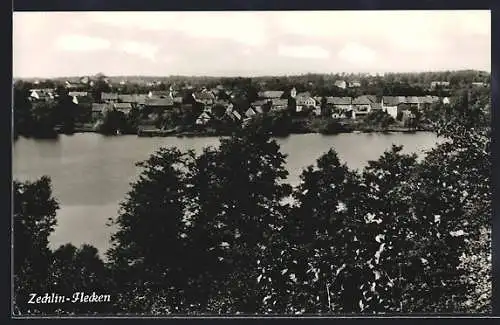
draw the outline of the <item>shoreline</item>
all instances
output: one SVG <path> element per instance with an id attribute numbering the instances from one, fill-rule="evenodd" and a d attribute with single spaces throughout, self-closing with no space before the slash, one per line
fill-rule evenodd
<path id="1" fill-rule="evenodd" d="M 135 135 L 139 137 L 198 137 L 230 136 L 232 132 L 217 132 L 195 131 L 186 131 L 174 132 L 166 130 L 154 129 L 156 130 L 142 130 L 135 133 L 127 133 L 112 135 L 106 135 L 107 136 L 112 136 Z M 305 132 L 291 132 L 287 134 L 277 134 L 272 136 L 283 137 L 299 134 L 309 134 L 332 135 L 350 133 L 356 133 L 354 134 L 365 133 L 375 134 L 382 133 L 409 133 L 428 132 L 432 132 L 432 129 L 424 128 L 419 128 L 415 129 L 409 128 L 404 128 L 392 127 L 394 128 L 377 129 L 340 130 L 336 132 L 327 133 L 314 130 L 310 130 Z M 76 130 L 71 134 L 88 133 L 93 133 L 105 135 L 93 130 L 83 129 Z M 60 132 L 60 134 L 72 135 Z"/>

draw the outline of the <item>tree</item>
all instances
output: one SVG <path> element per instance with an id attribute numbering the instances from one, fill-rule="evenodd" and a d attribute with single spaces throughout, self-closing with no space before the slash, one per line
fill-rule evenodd
<path id="1" fill-rule="evenodd" d="M 90 245 L 82 245 L 79 249 L 71 244 L 66 244 L 61 246 L 52 253 L 52 262 L 50 268 L 48 283 L 51 292 L 53 292 L 70 297 L 75 293 L 84 291 L 88 293 L 96 292 L 96 294 L 109 294 L 112 290 L 111 283 L 108 279 L 106 266 L 99 256 L 96 248 Z M 55 304 L 51 306 L 51 312 L 61 314 L 95 314 L 112 311 L 112 303 L 105 302 L 103 303 L 73 303 Z"/>
<path id="2" fill-rule="evenodd" d="M 13 192 L 14 252 L 14 303 L 17 311 L 23 314 L 35 312 L 39 305 L 28 305 L 29 293 L 42 293 L 46 292 L 48 282 L 51 251 L 48 246 L 48 237 L 53 231 L 56 224 L 56 212 L 59 206 L 57 202 L 52 196 L 51 181 L 46 175 L 33 182 L 24 182 L 14 181 Z"/>
<path id="3" fill-rule="evenodd" d="M 286 223 L 283 232 L 290 246 L 285 254 L 288 255 L 287 263 L 281 266 L 283 275 L 287 278 L 286 292 L 282 292 L 284 296 L 278 298 L 288 300 L 286 313 L 307 313 L 352 312 L 358 309 L 359 294 L 354 286 L 359 280 L 359 263 L 357 253 L 358 248 L 357 231 L 360 221 L 355 212 L 357 203 L 354 195 L 359 189 L 358 176 L 341 163 L 335 151 L 331 150 L 318 159 L 316 166 L 310 166 L 303 171 L 300 184 L 293 193 L 297 203 Z"/>
<path id="4" fill-rule="evenodd" d="M 112 247 L 107 253 L 112 266 L 112 275 L 119 291 L 117 295 L 117 308 L 126 312 L 137 313 L 149 312 L 154 308 L 159 308 L 162 313 L 185 311 L 188 307 L 190 285 L 188 281 L 190 273 L 196 269 L 188 265 L 197 262 L 187 249 L 185 234 L 186 222 L 185 213 L 189 203 L 187 180 L 193 157 L 193 152 L 183 153 L 171 147 L 170 149 L 161 149 L 147 160 L 137 164 L 144 169 L 139 180 L 133 184 L 127 198 L 121 205 L 121 214 L 112 222 L 118 229 L 112 236 Z"/>
<path id="5" fill-rule="evenodd" d="M 198 201 L 191 232 L 188 238 L 193 238 L 194 248 L 198 250 L 197 259 L 203 267 L 199 266 L 200 280 L 200 287 L 209 290 L 203 296 L 208 298 L 208 305 L 218 304 L 218 312 L 227 313 L 236 312 L 255 313 L 268 311 L 263 299 L 273 291 L 275 272 L 273 259 L 280 247 L 276 232 L 282 226 L 285 208 L 279 203 L 290 193 L 290 187 L 282 182 L 288 176 L 284 166 L 285 156 L 279 150 L 279 146 L 264 132 L 246 132 L 240 131 L 228 139 L 222 139 L 219 149 L 207 148 L 202 155 L 197 158 L 193 182 Z"/>
<path id="6" fill-rule="evenodd" d="M 17 82 L 14 86 L 13 101 L 13 121 L 14 119 L 13 128 L 14 134 L 19 134 L 25 136 L 30 136 L 33 129 L 34 121 L 31 113 L 32 105 L 29 99 L 29 88 L 25 83 L 21 82 Z"/>

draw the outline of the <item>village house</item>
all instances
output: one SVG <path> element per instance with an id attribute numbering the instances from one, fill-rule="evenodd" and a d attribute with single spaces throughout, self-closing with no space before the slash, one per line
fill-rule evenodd
<path id="1" fill-rule="evenodd" d="M 241 122 L 242 118 L 241 114 L 237 111 L 232 108 L 234 107 L 228 107 L 226 110 L 224 117 L 224 118 L 228 118 L 230 120 L 234 122 Z"/>
<path id="2" fill-rule="evenodd" d="M 299 112 L 303 111 L 305 109 L 310 109 L 312 110 L 316 108 L 317 104 L 316 100 L 313 98 L 309 96 L 297 96 L 296 101 L 296 111 Z"/>
<path id="3" fill-rule="evenodd" d="M 412 108 L 419 109 L 421 108 L 420 101 L 419 97 L 413 96 L 409 96 L 405 97 L 404 103 L 408 105 Z"/>
<path id="4" fill-rule="evenodd" d="M 473 82 L 470 84 L 474 87 L 486 87 L 487 85 L 486 83 L 482 82 Z"/>
<path id="5" fill-rule="evenodd" d="M 68 94 L 70 97 L 84 97 L 88 96 L 88 92 L 86 91 L 69 91 Z"/>
<path id="6" fill-rule="evenodd" d="M 399 96 L 384 96 L 383 95 L 381 104 L 383 111 L 384 111 L 394 118 L 398 117 L 397 116 L 398 110 L 398 105 L 401 104 L 402 100 Z"/>
<path id="7" fill-rule="evenodd" d="M 433 100 L 432 96 L 426 95 L 428 96 L 422 96 L 418 97 L 419 103 L 420 104 L 419 109 L 421 110 L 425 110 L 429 109 L 432 104 L 434 103 L 434 98 Z"/>
<path id="8" fill-rule="evenodd" d="M 69 90 L 75 91 L 84 90 L 88 89 L 89 85 L 84 83 L 78 82 L 74 82 L 66 81 L 65 84 L 65 88 L 67 88 Z"/>
<path id="9" fill-rule="evenodd" d="M 148 96 L 145 94 L 119 94 L 118 97 L 118 102 L 125 103 L 129 103 L 137 105 L 144 105 Z"/>
<path id="10" fill-rule="evenodd" d="M 352 98 L 350 97 L 327 97 L 326 100 L 326 107 L 328 111 L 329 114 L 336 113 L 342 113 L 347 112 L 352 110 Z"/>
<path id="11" fill-rule="evenodd" d="M 205 89 L 198 93 L 193 93 L 193 98 L 198 102 L 202 103 L 207 106 L 207 105 L 210 106 L 214 104 L 216 99 L 215 95 L 211 92 Z"/>
<path id="12" fill-rule="evenodd" d="M 129 115 L 132 109 L 132 104 L 130 103 L 115 103 L 114 102 L 113 107 L 115 110 L 120 112 L 126 115 Z"/>
<path id="13" fill-rule="evenodd" d="M 256 110 L 267 111 L 266 107 L 270 108 L 271 105 L 268 100 L 256 100 L 255 102 L 251 103 L 251 107 L 255 109 Z"/>
<path id="14" fill-rule="evenodd" d="M 346 89 L 347 85 L 346 81 L 342 80 L 337 80 L 334 82 L 334 86 L 338 87 L 336 88 Z"/>
<path id="15" fill-rule="evenodd" d="M 370 105 L 370 109 L 371 113 L 373 111 L 381 111 L 382 109 L 382 104 L 377 102 L 372 102 Z"/>
<path id="16" fill-rule="evenodd" d="M 448 97 L 444 97 L 442 100 L 442 103 L 446 105 L 449 105 L 450 103 L 450 99 Z"/>
<path id="17" fill-rule="evenodd" d="M 168 110 L 172 108 L 174 104 L 173 99 L 169 98 L 147 98 L 145 102 L 145 109 L 149 112 L 158 113 L 156 114 L 161 114 L 166 110 Z"/>
<path id="18" fill-rule="evenodd" d="M 431 89 L 436 89 L 434 88 L 440 87 L 445 88 L 450 86 L 450 82 L 444 81 L 432 81 L 430 87 L 431 85 Z"/>
<path id="19" fill-rule="evenodd" d="M 210 121 L 212 118 L 211 114 L 209 112 L 205 111 L 198 116 L 198 117 L 195 122 L 197 126 L 198 125 L 207 125 Z"/>
<path id="20" fill-rule="evenodd" d="M 249 107 L 245 113 L 245 116 L 248 118 L 252 118 L 257 115 L 257 112 L 251 107 Z"/>
<path id="21" fill-rule="evenodd" d="M 55 90 L 46 88 L 44 89 L 31 89 L 30 92 L 30 100 L 45 101 L 52 99 L 54 99 L 54 91 Z"/>
<path id="22" fill-rule="evenodd" d="M 352 117 L 354 118 L 366 116 L 371 110 L 371 105 L 373 102 L 371 98 L 366 95 L 362 95 L 357 97 L 352 100 L 352 107 L 353 113 Z"/>
<path id="23" fill-rule="evenodd" d="M 173 98 L 173 94 L 172 90 L 151 90 L 150 92 L 149 90 L 148 97 L 151 98 Z"/>
<path id="24" fill-rule="evenodd" d="M 106 111 L 110 109 L 110 104 L 106 103 L 92 103 L 91 114 L 93 122 L 94 121 L 103 117 Z"/>
<path id="25" fill-rule="evenodd" d="M 258 93 L 258 97 L 262 99 L 278 99 L 282 97 L 284 93 L 284 91 L 263 91 Z"/>
<path id="26" fill-rule="evenodd" d="M 108 93 L 105 92 L 101 93 L 101 101 L 104 102 L 118 102 L 118 94 L 116 93 Z"/>
<path id="27" fill-rule="evenodd" d="M 273 98 L 271 101 L 271 110 L 278 111 L 287 109 L 288 105 L 288 100 L 286 99 Z"/>
<path id="28" fill-rule="evenodd" d="M 361 87 L 361 83 L 358 81 L 351 81 L 353 82 L 349 82 L 349 88 L 357 88 Z"/>

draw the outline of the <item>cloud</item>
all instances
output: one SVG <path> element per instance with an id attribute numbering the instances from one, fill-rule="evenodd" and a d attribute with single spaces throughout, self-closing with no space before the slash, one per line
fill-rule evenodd
<path id="1" fill-rule="evenodd" d="M 278 55 L 298 58 L 321 59 L 327 58 L 331 55 L 327 50 L 321 47 L 313 45 L 280 45 L 278 49 Z"/>
<path id="2" fill-rule="evenodd" d="M 55 44 L 56 48 L 65 51 L 93 51 L 102 50 L 110 48 L 111 44 L 108 40 L 101 38 L 97 37 L 93 37 L 82 35 L 75 35 L 65 35 L 61 36 L 57 39 Z"/>
<path id="3" fill-rule="evenodd" d="M 158 50 L 158 47 L 152 44 L 144 42 L 130 41 L 125 41 L 120 44 L 119 48 L 123 51 L 128 54 L 136 55 L 140 57 L 155 61 Z"/>
<path id="4" fill-rule="evenodd" d="M 366 64 L 373 63 L 377 56 L 375 51 L 370 48 L 365 46 L 358 43 L 347 43 L 338 53 L 338 57 L 347 62 L 354 64 Z"/>
<path id="5" fill-rule="evenodd" d="M 88 16 L 92 21 L 120 28 L 136 29 L 150 31 L 173 31 L 183 33 L 188 36 L 203 39 L 228 39 L 246 45 L 255 46 L 264 44 L 267 40 L 266 25 L 259 14 L 248 12 L 175 12 L 103 12 L 99 13 L 89 13 Z"/>

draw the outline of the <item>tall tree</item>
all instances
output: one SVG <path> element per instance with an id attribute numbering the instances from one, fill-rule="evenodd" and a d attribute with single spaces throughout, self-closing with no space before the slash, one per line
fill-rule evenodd
<path id="1" fill-rule="evenodd" d="M 59 206 L 57 202 L 52 195 L 51 182 L 48 177 L 44 176 L 33 182 L 24 182 L 14 181 L 13 192 L 14 196 L 13 200 L 14 244 L 14 289 L 15 293 L 14 302 L 17 311 L 24 314 L 37 311 L 38 305 L 28 305 L 29 293 L 42 293 L 46 292 L 48 281 L 51 252 L 48 246 L 48 239 L 56 224 L 56 212 Z"/>

